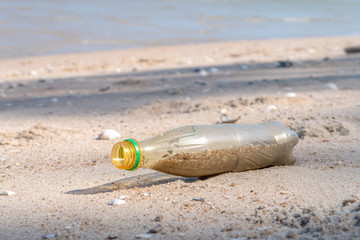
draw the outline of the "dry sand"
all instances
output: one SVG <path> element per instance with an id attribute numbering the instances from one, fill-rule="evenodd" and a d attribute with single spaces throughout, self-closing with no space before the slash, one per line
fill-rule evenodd
<path id="1" fill-rule="evenodd" d="M 345 56 L 343 47 L 360 43 L 360 38 L 318 38 L 222 43 L 127 50 L 118 52 L 79 54 L 0 61 L 0 192 L 8 190 L 16 193 L 11 196 L 0 196 L 0 239 L 40 239 L 45 235 L 59 239 L 133 239 L 140 234 L 145 234 L 153 227 L 160 224 L 150 235 L 151 239 L 248 239 L 257 238 L 280 239 L 290 238 L 359 239 L 360 228 L 360 54 Z M 95 140 L 102 130 L 110 128 L 119 131 L 124 138 L 132 137 L 141 140 L 176 127 L 192 124 L 211 124 L 219 121 L 222 111 L 232 118 L 240 116 L 238 123 L 256 124 L 268 120 L 279 120 L 297 132 L 301 138 L 294 151 L 297 161 L 294 166 L 275 167 L 238 173 L 227 173 L 205 179 L 177 177 L 143 169 L 134 172 L 120 171 L 113 166 L 110 160 L 110 149 L 117 140 Z M 107 205 L 110 201 L 125 195 L 129 196 L 124 205 Z M 278 60 L 292 60 L 294 66 L 282 68 L 277 66 Z"/>

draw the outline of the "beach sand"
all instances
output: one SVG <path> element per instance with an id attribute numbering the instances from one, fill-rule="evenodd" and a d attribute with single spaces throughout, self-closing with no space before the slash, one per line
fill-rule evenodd
<path id="1" fill-rule="evenodd" d="M 360 54 L 346 55 L 343 50 L 346 46 L 360 45 L 360 37 L 327 38 L 249 41 L 161 47 L 94 53 L 0 60 L 0 191 L 13 191 L 14 195 L 0 197 L 0 239 L 39 239 L 43 238 L 66 239 L 130 239 L 151 237 L 151 239 L 281 239 L 292 238 L 359 239 L 360 228 Z M 110 152 L 113 144 L 129 137 L 142 140 L 176 127 L 193 124 L 212 124 L 218 122 L 223 112 L 231 118 L 241 117 L 237 123 L 255 124 L 270 120 L 278 120 L 297 132 L 300 139 L 293 152 L 297 159 L 294 166 L 274 167 L 246 172 L 228 173 L 203 179 L 178 177 L 143 169 L 134 172 L 117 170 L 110 161 Z M 122 136 L 119 140 L 97 140 L 98 135 L 105 129 L 116 129 Z M 122 196 L 128 196 L 123 205 L 107 205 L 111 201 Z M 279 68 L 278 61 L 290 60 L 293 66 Z M 156 233 L 147 234 L 152 227 Z"/>

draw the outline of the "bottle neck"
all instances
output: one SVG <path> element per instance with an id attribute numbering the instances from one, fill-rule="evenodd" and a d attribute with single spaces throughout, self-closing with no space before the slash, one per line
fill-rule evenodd
<path id="1" fill-rule="evenodd" d="M 120 169 L 130 170 L 131 171 L 135 170 L 140 167 L 141 163 L 141 153 L 140 146 L 136 140 L 132 139 L 127 139 L 125 140 L 117 143 L 113 146 L 111 154 L 112 161 L 115 166 Z"/>

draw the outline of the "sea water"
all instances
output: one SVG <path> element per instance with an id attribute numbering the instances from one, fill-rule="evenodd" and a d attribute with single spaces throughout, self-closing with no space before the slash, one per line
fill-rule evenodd
<path id="1" fill-rule="evenodd" d="M 0 58 L 6 58 L 79 52 L 99 51 L 152 46 L 238 40 L 292 38 L 326 36 L 343 36 L 360 35 L 360 0 L 207 0 L 105 0 L 0 0 Z"/>

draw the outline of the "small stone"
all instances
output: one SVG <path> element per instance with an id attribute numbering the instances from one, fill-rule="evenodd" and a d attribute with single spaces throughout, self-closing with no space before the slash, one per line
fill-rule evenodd
<path id="1" fill-rule="evenodd" d="M 110 205 L 121 205 L 126 204 L 126 201 L 121 199 L 115 199 L 111 201 L 107 204 Z"/>
<path id="2" fill-rule="evenodd" d="M 116 68 L 115 71 L 115 73 L 121 73 L 123 71 L 119 68 Z"/>
<path id="3" fill-rule="evenodd" d="M 1 193 L 0 191 L 0 196 L 11 196 L 15 194 L 15 192 L 9 191 L 2 191 Z"/>
<path id="4" fill-rule="evenodd" d="M 248 66 L 246 65 L 241 65 L 241 68 L 245 70 L 249 69 L 248 68 Z"/>
<path id="5" fill-rule="evenodd" d="M 339 90 L 338 86 L 336 84 L 332 83 L 326 83 L 328 84 L 324 84 L 322 87 L 323 90 L 335 90 L 333 91 Z"/>
<path id="6" fill-rule="evenodd" d="M 218 68 L 214 67 L 211 67 L 209 70 L 210 73 L 217 73 L 219 71 Z"/>
<path id="7" fill-rule="evenodd" d="M 136 235 L 135 238 L 138 239 L 148 239 L 152 237 L 152 234 L 138 234 L 140 235 Z"/>
<path id="8" fill-rule="evenodd" d="M 221 124 L 222 123 L 236 123 L 241 117 L 242 116 L 238 116 L 237 118 L 230 119 L 227 115 L 223 113 L 220 117 Z"/>
<path id="9" fill-rule="evenodd" d="M 112 235 L 107 235 L 109 236 L 105 239 L 110 239 L 108 240 L 113 239 L 118 239 L 118 236 Z"/>
<path id="10" fill-rule="evenodd" d="M 200 201 L 204 202 L 205 200 L 205 198 L 193 198 L 192 200 L 196 201 Z"/>
<path id="11" fill-rule="evenodd" d="M 0 158 L 0 162 L 3 162 L 7 160 L 4 158 Z"/>
<path id="12" fill-rule="evenodd" d="M 122 137 L 121 136 L 120 133 L 119 133 L 116 131 L 112 129 L 107 129 L 105 130 L 99 135 L 97 139 L 100 140 L 112 140 L 118 138 Z"/>
<path id="13" fill-rule="evenodd" d="M 293 66 L 293 62 L 289 61 L 278 61 L 278 67 L 286 68 L 289 67 Z"/>
<path id="14" fill-rule="evenodd" d="M 56 237 L 56 234 L 45 234 L 47 235 L 43 235 L 42 238 L 43 239 L 51 239 Z"/>
<path id="15" fill-rule="evenodd" d="M 286 238 L 292 239 L 297 237 L 297 235 L 295 231 L 290 231 L 286 234 Z"/>
<path id="16" fill-rule="evenodd" d="M 104 92 L 109 90 L 111 87 L 109 86 L 105 86 L 107 87 L 101 88 L 99 90 L 100 92 Z"/>
<path id="17" fill-rule="evenodd" d="M 170 89 L 169 88 L 168 93 L 172 95 L 180 94 L 180 91 L 175 89 Z"/>
<path id="18" fill-rule="evenodd" d="M 293 98 L 297 97 L 297 94 L 293 92 L 290 92 L 285 95 L 285 96 L 289 98 Z"/>
<path id="19" fill-rule="evenodd" d="M 51 98 L 49 101 L 53 103 L 57 103 L 58 101 L 58 99 L 56 98 Z"/>
<path id="20" fill-rule="evenodd" d="M 201 76 L 207 76 L 208 74 L 208 72 L 206 70 L 202 69 L 199 71 L 198 70 L 198 75 Z"/>
<path id="21" fill-rule="evenodd" d="M 153 221 L 157 222 L 161 222 L 163 220 L 163 216 L 161 215 L 159 215 L 155 217 Z"/>
<path id="22" fill-rule="evenodd" d="M 154 234 L 158 233 L 163 230 L 163 228 L 161 224 L 158 224 L 153 227 L 149 229 L 148 233 Z"/>

